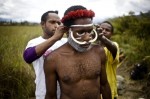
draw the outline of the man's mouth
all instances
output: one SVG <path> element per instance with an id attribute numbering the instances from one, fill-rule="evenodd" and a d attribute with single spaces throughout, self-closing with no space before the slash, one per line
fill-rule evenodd
<path id="1" fill-rule="evenodd" d="M 88 48 L 91 44 L 92 43 L 87 43 L 85 44 L 79 45 L 84 48 Z"/>
<path id="2" fill-rule="evenodd" d="M 56 30 L 53 30 L 51 31 L 55 33 Z"/>

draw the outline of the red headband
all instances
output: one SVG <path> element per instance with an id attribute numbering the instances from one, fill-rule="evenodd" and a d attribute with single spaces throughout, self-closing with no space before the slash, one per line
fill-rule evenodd
<path id="1" fill-rule="evenodd" d="M 63 17 L 61 21 L 62 21 L 62 23 L 67 20 L 74 19 L 78 18 L 85 17 L 91 18 L 95 16 L 95 13 L 91 10 L 87 10 L 83 9 L 85 10 L 78 10 L 69 12 L 68 14 Z"/>

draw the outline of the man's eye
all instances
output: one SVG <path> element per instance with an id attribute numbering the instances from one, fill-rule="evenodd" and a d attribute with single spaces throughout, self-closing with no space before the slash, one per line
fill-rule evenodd
<path id="1" fill-rule="evenodd" d="M 56 24 L 60 25 L 62 23 L 58 21 L 48 21 L 52 24 L 58 23 Z"/>
<path id="2" fill-rule="evenodd" d="M 112 31 L 109 29 L 108 29 L 104 29 L 108 32 Z"/>
<path id="3" fill-rule="evenodd" d="M 49 23 L 53 24 L 57 22 L 55 21 L 49 21 Z"/>
<path id="4" fill-rule="evenodd" d="M 106 28 L 102 28 L 102 32 L 104 30 L 108 32 L 112 31 L 111 30 Z"/>
<path id="5" fill-rule="evenodd" d="M 92 30 L 86 31 L 89 33 L 93 32 L 93 28 Z"/>
<path id="6" fill-rule="evenodd" d="M 61 22 L 57 22 L 58 25 L 61 25 Z"/>

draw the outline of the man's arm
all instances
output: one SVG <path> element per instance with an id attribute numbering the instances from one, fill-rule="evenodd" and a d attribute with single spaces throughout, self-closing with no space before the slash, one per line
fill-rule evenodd
<path id="1" fill-rule="evenodd" d="M 62 26 L 58 27 L 58 28 L 53 36 L 48 39 L 44 42 L 36 46 L 27 48 L 24 52 L 23 55 L 24 59 L 27 63 L 31 63 L 40 57 L 44 54 L 46 50 L 54 44 L 55 44 L 56 41 L 60 40 L 63 36 L 64 32 L 65 34 L 66 28 Z"/>
<path id="2" fill-rule="evenodd" d="M 100 80 L 100 91 L 102 95 L 103 99 L 112 99 L 111 90 L 107 79 L 106 68 L 106 64 L 105 66 L 106 60 L 106 56 L 104 50 L 101 52 L 101 67 Z"/>
<path id="3" fill-rule="evenodd" d="M 100 33 L 99 38 L 100 41 L 106 46 L 108 50 L 112 53 L 113 59 L 115 59 L 117 52 L 117 46 L 113 43 L 115 42 L 113 42 L 104 36 L 104 35 Z"/>
<path id="4" fill-rule="evenodd" d="M 26 62 L 30 64 L 31 63 L 43 55 L 47 49 L 53 45 L 53 44 L 58 40 L 53 37 L 50 38 L 44 42 L 38 45 L 31 47 L 30 47 L 26 49 L 25 50 L 23 54 L 23 57 Z"/>
<path id="5" fill-rule="evenodd" d="M 45 59 L 44 64 L 44 69 L 45 75 L 46 89 L 46 94 L 45 99 L 57 99 L 57 80 L 56 71 L 55 58 L 54 59 L 53 55 L 50 55 Z"/>

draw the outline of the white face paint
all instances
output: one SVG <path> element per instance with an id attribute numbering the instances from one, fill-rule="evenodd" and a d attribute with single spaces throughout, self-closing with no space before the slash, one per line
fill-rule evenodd
<path id="1" fill-rule="evenodd" d="M 76 38 L 74 38 L 73 33 L 70 27 L 69 33 L 73 41 L 81 45 L 84 44 L 88 43 L 89 42 L 90 42 L 91 43 L 96 41 L 98 37 L 98 35 L 95 29 L 92 30 L 91 34 L 93 35 L 94 34 L 95 36 L 92 40 L 92 37 L 90 41 L 87 42 L 85 41 L 83 41 L 82 42 L 77 40 L 81 40 L 81 36 L 85 35 L 85 33 L 80 34 L 78 33 L 76 34 L 80 37 Z M 93 26 L 93 24 L 89 24 L 85 25 L 71 25 L 71 27 L 86 27 Z"/>
<path id="2" fill-rule="evenodd" d="M 96 31 L 95 30 L 94 28 L 91 33 L 93 35 L 95 35 L 93 39 L 92 38 L 91 36 L 91 40 L 87 41 L 89 42 L 85 41 L 81 41 L 82 36 L 86 34 L 84 33 L 81 34 L 77 33 L 75 34 L 79 37 L 75 38 L 74 39 L 73 32 L 70 27 L 69 33 L 68 41 L 71 46 L 75 49 L 80 52 L 84 52 L 90 49 L 91 47 L 90 45 L 88 48 L 80 46 L 86 44 L 91 43 L 97 40 L 98 36 Z M 93 26 L 93 24 L 88 24 L 84 25 L 72 25 L 71 27 L 86 27 Z"/>
<path id="3" fill-rule="evenodd" d="M 80 44 L 76 43 L 71 37 L 71 33 L 69 33 L 68 42 L 73 48 L 79 52 L 83 52 L 87 51 L 90 47 L 90 46 L 87 48 L 81 47 Z"/>

